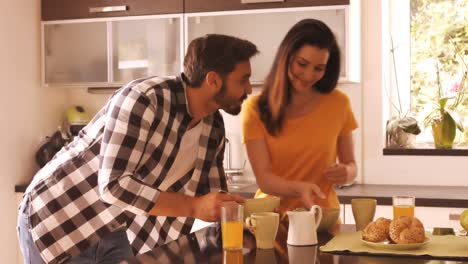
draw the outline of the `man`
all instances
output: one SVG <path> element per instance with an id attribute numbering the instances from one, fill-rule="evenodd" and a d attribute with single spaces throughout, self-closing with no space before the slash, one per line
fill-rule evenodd
<path id="1" fill-rule="evenodd" d="M 239 114 L 242 101 L 252 92 L 249 78 L 251 74 L 250 60 L 258 51 L 255 45 L 245 40 L 223 35 L 208 35 L 191 41 L 184 59 L 184 73 L 174 78 L 155 77 L 136 80 L 119 89 L 93 119 L 70 144 L 66 146 L 42 169 L 37 173 L 27 190 L 20 208 L 18 226 L 21 247 L 26 263 L 89 263 L 105 261 L 116 264 L 134 254 L 141 254 L 190 232 L 194 218 L 210 221 L 218 221 L 222 202 L 244 202 L 240 196 L 217 192 L 227 189 L 223 166 L 225 130 L 219 108 L 231 114 Z"/>

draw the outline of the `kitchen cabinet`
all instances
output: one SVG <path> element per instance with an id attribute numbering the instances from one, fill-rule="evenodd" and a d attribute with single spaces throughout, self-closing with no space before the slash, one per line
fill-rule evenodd
<path id="1" fill-rule="evenodd" d="M 287 31 L 294 23 L 305 18 L 317 18 L 328 24 L 335 33 L 342 52 L 342 64 L 341 81 L 359 81 L 359 13 L 359 0 L 336 0 L 328 1 L 296 0 L 278 1 L 252 0 L 184 0 L 174 0 L 170 1 L 156 0 L 108 0 L 104 1 L 42 0 L 42 36 L 43 86 L 69 86 L 98 87 L 119 86 L 133 79 L 153 75 L 174 75 L 179 73 L 182 69 L 184 51 L 190 41 L 197 37 L 210 33 L 228 34 L 254 41 L 261 53 L 252 59 L 252 83 L 261 84 L 269 69 L 279 44 Z"/>
<path id="2" fill-rule="evenodd" d="M 181 69 L 181 60 L 182 48 L 181 44 L 182 20 L 182 14 L 162 15 L 105 19 L 54 21 L 43 22 L 43 79 L 44 85 L 62 86 L 84 86 L 88 87 L 117 86 L 137 78 L 155 75 L 176 75 Z"/>
<path id="3" fill-rule="evenodd" d="M 221 11 L 244 10 L 279 8 L 299 7 L 320 6 L 345 5 L 350 4 L 350 0 L 278 0 L 210 0 L 185 0 L 185 12 L 191 13 L 196 12 L 208 12 Z"/>
<path id="4" fill-rule="evenodd" d="M 177 75 L 181 70 L 182 47 L 181 44 L 181 17 L 165 17 L 158 18 L 131 20 L 119 20 L 111 22 L 112 38 L 111 72 L 109 78 L 116 83 L 124 83 L 139 78 L 155 75 Z"/>
<path id="5" fill-rule="evenodd" d="M 298 21 L 307 18 L 313 18 L 321 20 L 327 24 L 335 34 L 342 53 L 341 60 L 342 68 L 340 76 L 340 81 L 359 81 L 359 64 L 358 60 L 360 35 L 355 32 L 351 33 L 359 23 L 355 21 L 360 18 L 356 12 L 359 2 L 353 1 L 327 1 L 288 1 L 276 3 L 262 3 L 241 4 L 246 0 L 226 1 L 210 1 L 210 5 L 202 5 L 203 0 L 186 1 L 184 17 L 186 46 L 189 42 L 197 37 L 210 33 L 225 34 L 247 39 L 256 44 L 261 52 L 251 60 L 252 66 L 252 73 L 251 82 L 255 84 L 261 84 L 268 72 L 280 43 L 290 28 Z"/>
<path id="6" fill-rule="evenodd" d="M 183 12 L 183 0 L 99 0 L 41 0 L 41 15 L 43 21 L 72 19 L 95 18 L 108 17 L 133 16 L 164 14 L 174 14 Z"/>
<path id="7" fill-rule="evenodd" d="M 459 222 L 458 217 L 465 208 L 456 208 L 434 207 L 429 207 L 415 206 L 415 216 L 420 219 L 426 229 L 431 229 L 435 227 L 450 227 L 456 229 L 460 229 L 462 228 Z M 375 220 L 379 217 L 384 217 L 389 219 L 393 219 L 393 206 L 378 205 L 376 209 L 374 220 Z M 352 209 L 350 204 L 344 204 L 344 210 L 343 214 L 345 224 L 355 224 L 354 217 L 353 219 Z"/>
<path id="8" fill-rule="evenodd" d="M 107 62 L 107 26 L 106 22 L 91 22 L 87 23 L 69 23 L 45 24 L 43 28 L 43 34 L 45 42 L 44 50 L 45 68 L 45 82 L 63 84 L 72 82 L 87 83 L 102 83 L 107 82 L 108 63 Z"/>

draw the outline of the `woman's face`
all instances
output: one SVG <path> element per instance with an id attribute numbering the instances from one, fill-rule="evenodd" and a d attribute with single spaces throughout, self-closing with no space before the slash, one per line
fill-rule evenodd
<path id="1" fill-rule="evenodd" d="M 318 47 L 309 45 L 305 45 L 298 49 L 296 53 L 292 55 L 291 61 L 289 67 L 288 75 L 289 79 L 293 86 L 295 92 L 301 92 L 309 89 L 318 81 L 324 76 L 327 62 L 329 57 L 329 53 L 328 49 L 322 49 Z"/>

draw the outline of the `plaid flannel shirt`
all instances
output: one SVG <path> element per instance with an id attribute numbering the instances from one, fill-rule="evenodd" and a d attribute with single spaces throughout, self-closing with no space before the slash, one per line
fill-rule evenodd
<path id="1" fill-rule="evenodd" d="M 216 112 L 202 120 L 204 124 L 194 168 L 165 190 L 158 188 L 164 180 L 177 155 L 181 140 L 191 119 L 187 109 L 187 103 L 184 84 L 181 76 L 174 78 L 152 78 L 136 80 L 115 92 L 110 100 L 72 142 L 66 146 L 43 168 L 36 175 L 25 193 L 30 200 L 30 210 L 31 234 L 44 260 L 49 263 L 62 263 L 77 255 L 109 233 L 126 224 L 128 238 L 135 254 L 141 254 L 190 232 L 194 219 L 185 217 L 152 216 L 147 214 L 155 204 L 161 191 L 179 192 L 191 196 L 197 196 L 222 189 L 227 190 L 223 166 L 224 141 L 225 135 L 223 120 L 220 113 Z"/>

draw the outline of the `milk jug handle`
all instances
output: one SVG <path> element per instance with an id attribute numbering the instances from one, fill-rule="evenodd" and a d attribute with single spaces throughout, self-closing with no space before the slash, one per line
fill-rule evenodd
<path id="1" fill-rule="evenodd" d="M 311 214 L 312 212 L 315 218 L 315 223 L 316 229 L 317 229 L 321 221 L 322 217 L 322 212 L 321 207 L 317 205 L 313 205 L 310 210 Z"/>

